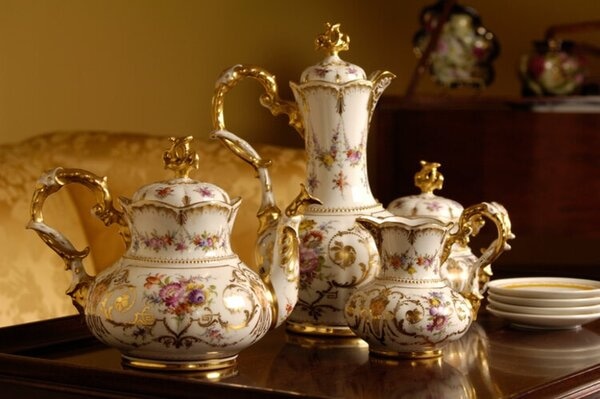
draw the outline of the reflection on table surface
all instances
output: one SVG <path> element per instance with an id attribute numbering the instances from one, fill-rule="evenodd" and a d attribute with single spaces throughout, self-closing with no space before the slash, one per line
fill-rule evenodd
<path id="1" fill-rule="evenodd" d="M 230 373 L 209 375 L 222 384 L 232 384 L 279 390 L 314 396 L 354 398 L 498 398 L 510 396 L 600 363 L 600 320 L 573 330 L 518 330 L 485 312 L 471 327 L 468 333 L 459 340 L 448 344 L 444 349 L 444 357 L 431 360 L 384 360 L 369 355 L 367 344 L 358 339 L 318 339 L 289 334 L 282 327 L 270 333 L 258 343 L 240 354 L 237 369 Z M 119 353 L 115 350 L 97 345 L 91 348 L 82 348 L 55 356 L 48 354 L 51 358 L 72 363 L 114 369 L 122 369 Z M 185 378 L 207 378 L 206 374 L 169 374 Z"/>

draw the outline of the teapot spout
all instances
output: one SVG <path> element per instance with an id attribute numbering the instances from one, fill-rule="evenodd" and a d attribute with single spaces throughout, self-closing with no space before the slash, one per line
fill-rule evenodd
<path id="1" fill-rule="evenodd" d="M 275 328 L 282 324 L 291 313 L 298 299 L 298 294 L 300 246 L 298 230 L 302 216 L 302 209 L 309 204 L 320 204 L 321 201 L 311 196 L 303 184 L 301 192 L 287 208 L 284 215 L 277 220 L 273 220 L 270 225 L 265 226 L 264 230 L 259 236 L 256 249 L 257 261 L 261 278 L 270 291 L 269 299 L 273 315 L 271 328 Z"/>
<path id="2" fill-rule="evenodd" d="M 298 295 L 299 265 L 299 249 L 298 228 L 300 223 L 302 208 L 306 205 L 321 202 L 310 195 L 304 186 L 299 194 L 286 210 L 285 214 L 277 207 L 272 190 L 272 186 L 268 168 L 271 164 L 270 160 L 263 160 L 251 145 L 231 132 L 222 129 L 213 132 L 212 137 L 217 138 L 231 151 L 254 168 L 262 188 L 262 199 L 257 215 L 259 222 L 258 236 L 255 249 L 256 265 L 261 278 L 268 289 L 268 297 L 272 313 L 272 328 L 279 326 L 288 316 L 294 308 Z"/>

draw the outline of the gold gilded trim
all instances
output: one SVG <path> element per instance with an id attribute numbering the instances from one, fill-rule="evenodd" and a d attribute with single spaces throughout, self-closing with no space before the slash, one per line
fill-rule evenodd
<path id="1" fill-rule="evenodd" d="M 350 37 L 340 31 L 341 23 L 333 24 L 327 22 L 325 25 L 325 32 L 319 34 L 315 40 L 315 46 L 316 50 L 323 50 L 330 56 L 332 55 L 337 56 L 339 52 L 349 50 Z"/>
<path id="2" fill-rule="evenodd" d="M 358 207 L 341 208 L 327 207 L 323 207 L 311 205 L 306 208 L 305 215 L 314 214 L 345 214 L 350 212 L 354 212 L 377 211 L 383 211 L 382 204 L 380 203 L 375 203 L 377 204 Z"/>
<path id="3" fill-rule="evenodd" d="M 543 288 L 571 288 L 579 290 L 592 290 L 600 288 L 594 286 L 582 284 L 568 283 L 554 283 L 548 282 L 544 283 L 540 282 L 541 283 L 515 283 L 499 286 L 502 288 L 510 289 L 529 288 L 534 288 L 538 287 Z"/>
<path id="4" fill-rule="evenodd" d="M 195 361 L 166 361 L 151 359 L 145 359 L 122 355 L 122 364 L 127 367 L 150 370 L 173 371 L 208 371 L 213 372 L 216 370 L 222 370 L 218 377 L 223 377 L 225 375 L 229 376 L 237 374 L 237 354 L 233 356 L 216 359 L 211 359 Z M 212 374 L 212 379 L 218 376 L 216 374 Z M 206 378 L 211 378 L 211 375 L 207 375 Z"/>
<path id="5" fill-rule="evenodd" d="M 422 359 L 437 358 L 442 356 L 442 349 L 436 349 L 421 351 L 409 351 L 405 352 L 391 351 L 384 351 L 380 350 L 370 349 L 370 354 L 386 359 L 392 359 L 396 358 L 403 359 Z"/>
<path id="6" fill-rule="evenodd" d="M 226 93 L 240 82 L 246 78 L 251 78 L 257 80 L 263 87 L 265 92 L 259 99 L 261 105 L 271 111 L 272 115 L 276 116 L 282 114 L 288 115 L 290 125 L 304 138 L 304 126 L 297 106 L 294 102 L 283 100 L 279 97 L 277 84 L 274 75 L 262 68 L 257 66 L 243 65 L 235 65 L 221 74 L 217 81 L 214 93 L 212 99 L 212 121 L 214 130 L 226 130 L 224 118 L 224 98 Z"/>
<path id="7" fill-rule="evenodd" d="M 163 153 L 164 168 L 174 171 L 176 178 L 187 178 L 192 169 L 197 169 L 199 166 L 199 155 L 190 147 L 190 143 L 193 139 L 193 136 L 189 136 L 185 137 L 170 137 L 171 147 Z"/>
<path id="8" fill-rule="evenodd" d="M 300 334 L 324 336 L 339 337 L 356 337 L 352 330 L 347 326 L 337 326 L 319 325 L 308 323 L 297 322 L 291 321 L 287 321 L 286 326 L 286 330 L 289 332 Z"/>
<path id="9" fill-rule="evenodd" d="M 401 278 L 389 276 L 379 276 L 375 278 L 375 281 L 381 280 L 399 282 L 410 285 L 433 285 L 441 287 L 445 287 L 447 284 L 445 280 L 441 279 L 413 279 Z"/>
<path id="10" fill-rule="evenodd" d="M 441 166 L 441 164 L 436 162 L 429 162 L 422 160 L 420 162 L 422 169 L 414 175 L 414 185 L 420 189 L 422 194 L 430 194 L 434 192 L 434 190 L 441 190 L 443 186 L 444 177 L 438 170 Z"/>
<path id="11" fill-rule="evenodd" d="M 364 348 L 368 348 L 368 344 L 363 340 L 355 336 L 342 337 L 332 336 L 321 336 L 303 335 L 288 331 L 286 335 L 286 342 L 305 348 L 331 349 L 348 348 L 355 348 L 359 349 Z"/>
<path id="12" fill-rule="evenodd" d="M 127 260 L 136 261 L 157 263 L 162 264 L 200 264 L 220 262 L 226 260 L 237 260 L 239 256 L 235 255 L 218 256 L 212 257 L 208 257 L 201 259 L 172 258 L 167 257 L 165 258 L 158 258 L 150 257 L 136 256 L 129 254 L 127 254 L 122 257 L 122 259 Z M 217 264 L 216 267 L 225 266 L 222 264 Z M 152 266 L 146 265 L 142 265 L 149 268 Z M 130 266 L 136 266 L 135 264 Z"/>

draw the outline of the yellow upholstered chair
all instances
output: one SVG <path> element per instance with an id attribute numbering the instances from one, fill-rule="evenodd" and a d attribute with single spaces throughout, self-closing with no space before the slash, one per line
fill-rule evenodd
<path id="1" fill-rule="evenodd" d="M 108 185 L 114 197 L 121 196 L 130 197 L 142 185 L 172 177 L 172 172 L 163 168 L 162 153 L 170 144 L 168 138 L 143 134 L 96 132 L 56 132 L 42 135 L 16 143 L 0 145 L 0 218 L 0 327 L 72 314 L 76 312 L 65 292 L 70 282 L 70 272 L 65 272 L 62 260 L 32 231 L 25 229 L 29 216 L 30 202 L 37 180 L 44 171 L 58 166 L 85 169 L 98 175 L 108 177 Z M 240 196 L 244 199 L 234 227 L 232 238 L 232 247 L 248 265 L 254 266 L 253 245 L 258 225 L 255 217 L 261 198 L 260 186 L 253 169 L 234 155 L 216 140 L 198 139 L 191 144 L 200 156 L 200 168 L 191 174 L 192 178 L 217 184 L 233 197 Z M 95 196 L 80 185 L 69 185 L 48 200 L 44 206 L 44 221 L 65 234 L 80 249 L 90 245 L 91 252 L 84 262 L 89 273 L 94 274 L 108 266 L 124 252 L 124 246 L 115 226 L 107 228 L 90 213 Z M 263 158 L 274 160 L 270 169 L 275 195 L 279 206 L 283 208 L 297 195 L 305 172 L 305 159 L 304 150 L 258 144 L 254 146 Z"/>

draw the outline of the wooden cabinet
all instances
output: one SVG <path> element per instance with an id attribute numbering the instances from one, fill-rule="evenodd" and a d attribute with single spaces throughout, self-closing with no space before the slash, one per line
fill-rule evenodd
<path id="1" fill-rule="evenodd" d="M 482 98 L 458 99 L 424 99 L 407 102 L 399 98 L 383 97 L 375 111 L 369 141 L 369 173 L 374 194 L 385 205 L 398 196 L 419 193 L 413 184 L 413 175 L 419 168 L 420 159 L 442 163 L 441 171 L 445 178 L 444 189 L 435 193 L 467 205 L 482 201 L 498 201 L 507 207 L 517 239 L 512 242 L 513 249 L 498 260 L 495 270 L 509 270 L 520 275 L 547 274 L 584 277 L 600 279 L 600 113 L 586 112 L 535 112 L 531 110 L 532 101 Z"/>

